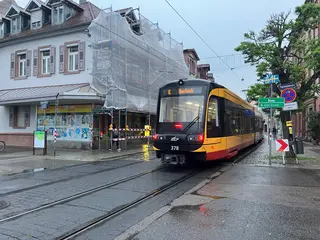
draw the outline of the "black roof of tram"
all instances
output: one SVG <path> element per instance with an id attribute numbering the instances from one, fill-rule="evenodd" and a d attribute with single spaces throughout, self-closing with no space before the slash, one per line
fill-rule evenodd
<path id="1" fill-rule="evenodd" d="M 208 81 L 209 80 L 195 79 L 186 79 L 188 80 L 182 79 L 185 84 L 186 82 L 186 85 L 200 85 L 209 86 L 212 88 L 210 89 L 219 88 L 225 88 L 225 87 L 214 82 Z M 160 88 L 174 86 L 182 86 L 184 85 L 179 85 L 179 80 L 175 80 L 161 86 Z"/>

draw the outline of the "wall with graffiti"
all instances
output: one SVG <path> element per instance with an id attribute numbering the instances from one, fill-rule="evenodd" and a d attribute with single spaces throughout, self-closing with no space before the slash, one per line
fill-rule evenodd
<path id="1" fill-rule="evenodd" d="M 46 129 L 48 132 L 48 141 L 53 140 L 54 129 L 56 128 L 57 134 L 57 141 L 61 140 L 66 141 L 91 142 L 92 138 L 90 128 L 92 128 L 92 123 L 93 119 L 92 114 L 92 109 L 91 105 L 68 105 L 64 106 L 59 106 L 56 114 L 56 108 L 53 106 L 48 108 L 44 110 L 38 107 L 37 116 L 37 129 L 40 130 Z"/>

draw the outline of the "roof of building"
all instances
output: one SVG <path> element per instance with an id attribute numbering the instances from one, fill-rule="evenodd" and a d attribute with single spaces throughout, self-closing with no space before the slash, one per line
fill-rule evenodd
<path id="1" fill-rule="evenodd" d="M 10 89 L 0 90 L 0 104 L 8 104 L 18 102 L 30 102 L 43 99 L 55 98 L 58 94 L 68 96 L 73 95 L 80 96 L 97 96 L 97 93 L 91 88 L 89 83 L 82 83 L 78 84 L 70 84 L 64 85 L 44 86 L 36 87 L 22 88 Z"/>
<path id="2" fill-rule="evenodd" d="M 84 10 L 80 12 L 77 12 L 75 16 L 66 21 L 62 24 L 58 25 L 54 25 L 48 24 L 43 26 L 42 28 L 36 29 L 30 30 L 32 29 L 25 30 L 20 33 L 12 35 L 5 36 L 4 38 L 0 40 L 0 43 L 9 41 L 15 39 L 21 38 L 29 36 L 38 35 L 38 34 L 52 32 L 65 29 L 71 28 L 88 24 L 88 25 L 97 17 L 101 10 L 96 6 L 90 2 L 86 2 L 78 5 Z"/>
<path id="3" fill-rule="evenodd" d="M 210 64 L 198 64 L 197 66 L 198 70 L 201 69 L 205 69 L 206 67 L 206 70 L 210 71 Z"/>
<path id="4" fill-rule="evenodd" d="M 200 59 L 195 49 L 193 48 L 191 49 L 184 49 L 183 52 L 185 53 L 186 52 L 193 53 L 196 58 L 197 61 L 201 60 Z"/>
<path id="5" fill-rule="evenodd" d="M 0 19 L 3 18 L 10 7 L 10 6 L 14 4 L 16 5 L 16 4 L 15 0 L 0 0 Z"/>

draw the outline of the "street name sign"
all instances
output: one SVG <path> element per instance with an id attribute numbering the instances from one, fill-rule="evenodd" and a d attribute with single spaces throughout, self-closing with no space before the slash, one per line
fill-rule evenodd
<path id="1" fill-rule="evenodd" d="M 284 106 L 284 98 L 259 98 L 258 105 L 261 108 L 283 108 Z"/>
<path id="2" fill-rule="evenodd" d="M 277 139 L 276 142 L 276 148 L 278 152 L 288 152 L 289 150 L 289 146 L 288 139 Z"/>
<path id="3" fill-rule="evenodd" d="M 283 83 L 279 84 L 279 89 L 282 90 L 289 88 L 296 88 L 296 84 L 294 83 Z"/>
<path id="4" fill-rule="evenodd" d="M 269 75 L 263 78 L 263 82 L 264 84 L 268 84 L 279 83 L 280 82 L 279 75 L 277 74 L 274 75 L 270 74 Z"/>
<path id="5" fill-rule="evenodd" d="M 298 103 L 296 102 L 291 102 L 289 103 L 285 103 L 283 109 L 283 111 L 288 111 L 297 110 L 298 108 Z"/>

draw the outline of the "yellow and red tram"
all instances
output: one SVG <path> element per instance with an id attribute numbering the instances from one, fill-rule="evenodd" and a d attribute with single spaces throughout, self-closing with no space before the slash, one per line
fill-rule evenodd
<path id="1" fill-rule="evenodd" d="M 183 79 L 166 84 L 159 89 L 159 94 L 157 110 L 157 120 L 156 133 L 154 136 L 154 147 L 157 157 L 161 159 L 163 163 L 174 164 L 184 164 L 187 160 L 204 161 L 208 161 L 220 159 L 228 159 L 238 154 L 240 150 L 257 143 L 263 139 L 263 121 L 262 114 L 254 107 L 226 88 L 216 83 L 199 79 L 193 80 L 181 80 Z"/>

